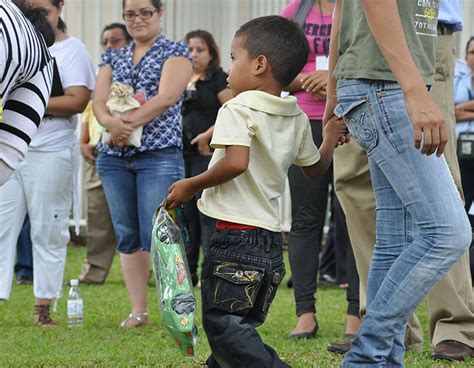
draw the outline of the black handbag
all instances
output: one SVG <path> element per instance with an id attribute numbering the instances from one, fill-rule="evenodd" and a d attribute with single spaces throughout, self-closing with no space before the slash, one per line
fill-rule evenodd
<path id="1" fill-rule="evenodd" d="M 474 132 L 462 132 L 461 134 L 460 132 L 457 142 L 457 153 L 458 159 L 467 160 L 474 160 Z"/>
<path id="2" fill-rule="evenodd" d="M 461 132 L 457 140 L 457 153 L 458 159 L 467 160 L 474 160 L 474 132 Z M 473 100 L 472 95 L 470 90 L 468 90 L 469 100 Z"/>

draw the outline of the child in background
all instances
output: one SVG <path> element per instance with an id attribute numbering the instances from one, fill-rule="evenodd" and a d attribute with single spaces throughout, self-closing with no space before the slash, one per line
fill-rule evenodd
<path id="1" fill-rule="evenodd" d="M 346 127 L 341 119 L 333 119 L 324 129 L 324 140 L 319 150 L 314 144 L 308 119 L 298 106 L 295 97 L 280 98 L 281 89 L 290 83 L 302 69 L 308 58 L 309 46 L 303 31 L 293 21 L 277 16 L 268 16 L 254 19 L 243 25 L 236 33 L 231 48 L 232 65 L 229 71 L 229 87 L 235 97 L 221 107 L 216 121 L 211 145 L 215 150 L 207 171 L 197 176 L 179 181 L 170 187 L 166 207 L 171 209 L 191 199 L 196 192 L 205 189 L 198 205 L 200 212 L 217 219 L 216 231 L 211 239 L 203 265 L 202 283 L 203 323 L 212 352 L 207 362 L 209 367 L 251 366 L 268 367 L 288 367 L 271 347 L 264 344 L 255 328 L 263 323 L 284 274 L 280 223 L 277 199 L 283 192 L 288 169 L 292 163 L 300 166 L 307 176 L 314 177 L 322 175 L 331 163 L 334 148 L 348 139 Z"/>

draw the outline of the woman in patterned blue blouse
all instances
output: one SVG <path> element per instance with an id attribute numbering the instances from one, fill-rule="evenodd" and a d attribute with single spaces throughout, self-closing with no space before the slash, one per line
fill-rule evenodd
<path id="1" fill-rule="evenodd" d="M 125 281 L 131 302 L 131 314 L 120 325 L 126 328 L 137 327 L 148 323 L 146 294 L 149 271 L 149 253 L 151 242 L 152 217 L 155 210 L 166 196 L 168 187 L 175 181 L 183 177 L 182 141 L 180 120 L 180 112 L 185 88 L 192 74 L 192 65 L 188 55 L 188 48 L 184 43 L 167 40 L 160 33 L 160 24 L 163 13 L 161 0 L 124 0 L 123 5 L 123 18 L 133 41 L 125 48 L 105 51 L 98 76 L 94 100 L 94 113 L 100 123 L 111 133 L 112 145 L 98 144 L 97 171 L 101 179 L 109 206 L 116 236 Z M 105 106 L 113 81 L 131 85 L 136 93 L 145 93 L 147 102 L 125 118 L 113 117 Z M 140 147 L 125 146 L 125 142 L 135 127 L 144 126 Z"/>

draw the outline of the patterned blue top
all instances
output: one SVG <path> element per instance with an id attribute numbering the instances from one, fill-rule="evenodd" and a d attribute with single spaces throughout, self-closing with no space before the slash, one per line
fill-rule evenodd
<path id="1" fill-rule="evenodd" d="M 169 40 L 160 35 L 135 67 L 132 62 L 134 43 L 132 42 L 126 48 L 106 50 L 102 55 L 103 63 L 99 66 L 110 66 L 112 70 L 112 82 L 118 82 L 134 86 L 135 92 L 144 92 L 148 100 L 157 94 L 163 66 L 168 58 L 178 56 L 189 58 L 188 48 L 183 42 Z M 182 129 L 180 121 L 180 115 L 183 99 L 182 95 L 177 103 L 159 116 L 144 126 L 142 138 L 140 147 L 128 147 L 120 148 L 99 143 L 98 148 L 99 152 L 114 156 L 128 157 L 140 152 L 162 149 L 168 147 L 177 147 L 182 148 Z"/>

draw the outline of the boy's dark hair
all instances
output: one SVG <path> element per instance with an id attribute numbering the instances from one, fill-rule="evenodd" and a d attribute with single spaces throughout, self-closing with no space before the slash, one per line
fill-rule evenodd
<path id="1" fill-rule="evenodd" d="M 128 32 L 126 27 L 123 23 L 115 22 L 110 24 L 109 24 L 104 27 L 101 33 L 101 43 L 104 34 L 106 31 L 114 29 L 120 29 L 122 32 L 128 44 L 129 43 L 132 41 L 132 37 L 131 36 Z"/>
<path id="2" fill-rule="evenodd" d="M 211 33 L 207 31 L 203 30 L 194 30 L 186 34 L 185 38 L 185 42 L 188 44 L 191 38 L 199 38 L 207 45 L 211 59 L 208 66 L 208 71 L 212 71 L 216 69 L 220 66 L 220 56 L 219 49 Z"/>
<path id="3" fill-rule="evenodd" d="M 276 81 L 283 87 L 289 85 L 302 69 L 307 62 L 308 56 L 310 51 L 307 39 L 301 28 L 293 21 L 280 16 L 266 16 L 257 18 L 251 20 L 240 27 L 234 36 L 243 38 L 243 46 L 246 50 L 251 58 L 255 58 L 261 55 L 265 56 L 270 64 L 272 73 Z"/>

